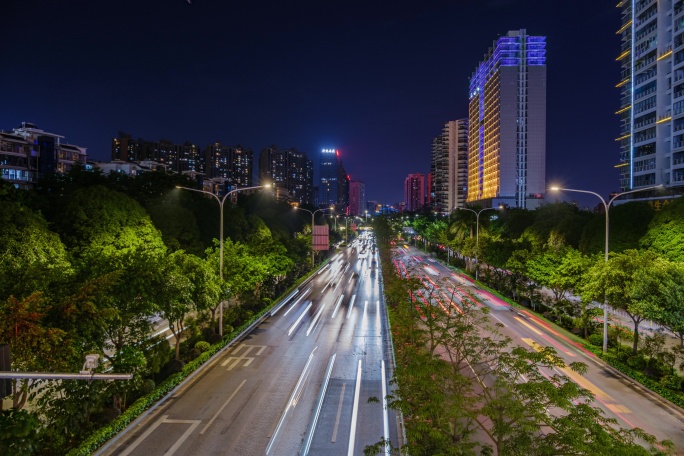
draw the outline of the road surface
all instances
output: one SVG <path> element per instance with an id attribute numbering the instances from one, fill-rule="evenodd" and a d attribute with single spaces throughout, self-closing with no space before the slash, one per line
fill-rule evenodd
<path id="1" fill-rule="evenodd" d="M 294 455 L 298 454 L 361 455 L 365 446 L 387 439 L 395 446 L 399 445 L 399 423 L 394 412 L 385 408 L 383 401 L 391 374 L 390 342 L 376 254 L 370 239 L 362 236 L 357 242 L 339 252 L 323 270 L 280 306 L 247 337 L 227 350 L 172 397 L 120 436 L 98 454 L 125 456 L 182 455 Z M 371 397 L 379 398 L 379 402 L 368 402 Z"/>

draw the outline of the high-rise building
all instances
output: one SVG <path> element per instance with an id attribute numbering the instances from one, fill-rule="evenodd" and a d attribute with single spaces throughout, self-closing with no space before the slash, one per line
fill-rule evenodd
<path id="1" fill-rule="evenodd" d="M 620 108 L 616 113 L 621 117 L 621 132 L 617 139 L 621 147 L 619 168 L 621 191 L 656 185 L 684 189 L 684 26 L 684 4 L 680 1 L 645 1 L 623 0 L 616 6 L 621 8 L 622 26 L 617 32 L 622 38 L 621 54 L 617 58 L 622 68 L 621 80 L 617 85 L 622 95 Z"/>
<path id="2" fill-rule="evenodd" d="M 461 206 L 465 203 L 467 194 L 468 152 L 468 119 L 461 119 L 453 121 L 445 122 L 440 135 L 433 139 L 432 146 L 430 194 L 430 201 L 433 211 L 444 214 L 448 214 L 456 208 Z"/>
<path id="3" fill-rule="evenodd" d="M 425 193 L 425 174 L 415 173 L 417 174 L 409 174 L 405 180 L 404 187 L 404 198 L 405 210 L 413 212 L 420 210 L 426 204 Z"/>
<path id="4" fill-rule="evenodd" d="M 350 181 L 349 186 L 349 198 L 348 215 L 361 215 L 365 213 L 366 208 L 365 185 L 363 182 L 357 181 Z"/>
<path id="5" fill-rule="evenodd" d="M 294 149 L 283 150 L 274 145 L 261 150 L 259 161 L 259 184 L 272 183 L 275 187 L 276 193 L 278 197 L 305 204 L 313 204 L 313 166 L 312 161 L 308 159 L 305 153 L 299 152 Z"/>
<path id="6" fill-rule="evenodd" d="M 546 185 L 546 38 L 542 36 L 530 36 L 521 28 L 497 39 L 475 71 L 470 81 L 467 202 L 486 207 L 504 204 L 514 207 L 532 209 L 543 203 Z"/>
<path id="7" fill-rule="evenodd" d="M 319 171 L 320 176 L 319 195 L 319 205 L 322 207 L 334 205 L 338 205 L 339 191 L 339 171 L 340 165 L 339 152 L 334 149 L 323 149 L 320 156 Z"/>
<path id="8" fill-rule="evenodd" d="M 56 173 L 64 173 L 70 171 L 73 166 L 78 165 L 86 166 L 87 154 L 86 148 L 77 146 L 62 142 L 63 136 L 41 130 L 36 125 L 26 122 L 22 122 L 20 127 L 8 132 L 0 131 L 0 178 L 9 181 L 19 188 L 27 189 L 32 187 L 38 180 Z"/>
<path id="9" fill-rule="evenodd" d="M 112 140 L 111 159 L 117 161 L 123 161 L 131 163 L 139 163 L 145 161 L 153 162 L 168 170 L 180 173 L 186 172 L 193 173 L 198 173 L 205 178 L 219 180 L 226 187 L 242 187 L 253 186 L 252 170 L 253 166 L 253 154 L 251 149 L 240 146 L 225 146 L 218 142 L 207 146 L 202 150 L 191 142 L 176 144 L 166 138 L 156 142 L 141 139 L 135 140 L 128 134 L 119 132 L 119 137 Z"/>

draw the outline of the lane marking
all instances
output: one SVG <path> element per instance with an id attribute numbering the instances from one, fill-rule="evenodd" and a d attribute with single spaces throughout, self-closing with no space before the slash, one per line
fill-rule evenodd
<path id="1" fill-rule="evenodd" d="M 312 306 L 312 305 L 311 301 L 309 304 L 304 310 L 299 317 L 291 327 L 288 332 L 288 336 L 290 336 L 294 330 L 299 324 L 305 315 Z"/>
<path id="2" fill-rule="evenodd" d="M 345 391 L 346 387 L 346 383 L 343 383 L 340 395 L 334 428 L 333 431 L 331 442 L 334 443 L 336 442 L 337 435 L 340 419 L 343 401 Z"/>
<path id="3" fill-rule="evenodd" d="M 389 433 L 387 402 L 386 379 L 386 367 L 383 359 L 381 362 L 381 377 L 382 385 L 383 407 L 383 414 L 384 438 L 386 442 L 385 447 L 385 455 L 390 456 Z"/>
<path id="4" fill-rule="evenodd" d="M 298 287 L 291 293 L 282 302 L 276 309 L 272 310 L 271 315 L 271 316 L 275 316 L 278 311 L 290 301 L 299 291 Z"/>
<path id="5" fill-rule="evenodd" d="M 223 410 L 239 391 L 246 382 L 246 379 L 241 382 L 241 384 L 234 391 L 210 420 L 205 426 L 199 434 L 202 435 L 218 416 Z"/>
<path id="6" fill-rule="evenodd" d="M 352 415 L 350 435 L 349 445 L 348 450 L 348 456 L 354 456 L 354 450 L 356 427 L 358 415 L 358 408 L 360 392 L 361 383 L 362 365 L 362 361 L 363 360 L 359 359 L 357 373 L 357 377 Z"/>
<path id="7" fill-rule="evenodd" d="M 354 294 L 351 299 L 350 302 L 348 311 L 347 316 L 346 318 L 348 319 L 350 318 L 351 310 L 352 312 L 354 302 L 356 297 L 356 294 Z"/>
<path id="8" fill-rule="evenodd" d="M 172 456 L 175 452 L 197 427 L 201 421 L 199 420 L 165 420 L 165 423 L 178 424 L 192 424 L 180 438 L 176 442 L 165 454 L 164 456 Z"/>
<path id="9" fill-rule="evenodd" d="M 309 294 L 312 288 L 311 286 L 310 288 L 305 291 L 290 307 L 285 313 L 283 316 L 286 316 L 291 310 L 295 308 L 300 301 Z"/>
<path id="10" fill-rule="evenodd" d="M 303 383 L 305 378 L 308 376 L 307 372 L 314 356 L 317 347 L 315 347 L 311 353 L 300 375 L 297 383 L 287 403 L 279 421 L 271 437 L 265 453 L 268 455 L 276 439 L 280 429 L 290 409 L 299 393 L 299 390 Z"/>
<path id="11" fill-rule="evenodd" d="M 337 302 L 335 306 L 334 311 L 331 318 L 333 318 L 334 319 L 342 301 L 344 297 L 344 296 L 342 293 L 338 298 Z"/>
<path id="12" fill-rule="evenodd" d="M 304 447 L 301 454 L 305 456 L 308 454 L 315 430 L 327 389 L 336 357 L 336 353 L 331 356 L 326 373 L 319 397 L 317 407 L 313 418 L 310 432 Z"/>
<path id="13" fill-rule="evenodd" d="M 122 451 L 121 456 L 127 456 L 143 441 L 162 424 L 166 423 L 169 424 L 191 424 L 187 430 L 178 438 L 174 444 L 165 454 L 165 456 L 172 456 L 190 435 L 197 427 L 201 422 L 201 420 L 182 420 L 168 419 L 168 415 L 164 415 L 159 419 L 149 428 L 130 446 L 123 452 Z"/>
<path id="14" fill-rule="evenodd" d="M 233 350 L 232 354 L 234 355 L 243 348 L 247 348 L 241 356 L 231 356 L 226 358 L 221 364 L 222 368 L 228 364 L 232 361 L 234 362 L 228 367 L 228 371 L 236 367 L 241 361 L 245 361 L 243 367 L 249 366 L 254 359 L 255 356 L 261 355 L 266 348 L 266 346 L 258 345 L 248 345 L 241 343 Z M 260 348 L 254 356 L 246 356 L 255 348 Z"/>
<path id="15" fill-rule="evenodd" d="M 518 321 L 531 330 L 535 333 L 539 335 L 543 335 L 542 333 L 535 328 L 528 324 L 518 317 L 517 316 L 513 318 Z"/>
<path id="16" fill-rule="evenodd" d="M 308 336 L 318 321 L 323 312 L 323 311 L 327 305 L 327 303 L 321 306 L 318 312 L 317 312 L 306 333 L 306 336 Z"/>

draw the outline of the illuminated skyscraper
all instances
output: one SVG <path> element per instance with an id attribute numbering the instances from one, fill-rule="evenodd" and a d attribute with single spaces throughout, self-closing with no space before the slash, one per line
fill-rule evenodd
<path id="1" fill-rule="evenodd" d="M 502 203 L 513 207 L 534 209 L 544 201 L 546 182 L 546 38 L 542 36 L 530 36 L 522 29 L 509 32 L 495 41 L 471 78 L 470 85 L 468 151 L 468 185 L 467 202 L 486 207 L 493 207 Z"/>
<path id="2" fill-rule="evenodd" d="M 467 195 L 468 149 L 468 119 L 461 119 L 444 123 L 442 133 L 433 140 L 432 147 L 431 174 L 432 178 L 429 189 L 432 209 L 437 213 L 448 214 L 457 207 L 463 206 Z"/>
<path id="3" fill-rule="evenodd" d="M 425 191 L 425 175 L 418 173 L 416 174 L 410 174 L 406 177 L 404 185 L 404 198 L 405 208 L 407 211 L 414 212 L 420 210 L 426 204 Z"/>
<path id="4" fill-rule="evenodd" d="M 680 1 L 645 1 L 623 0 L 616 5 L 621 9 L 622 25 L 617 32 L 622 38 L 621 52 L 617 59 L 622 65 L 622 75 L 617 85 L 621 92 L 621 108 L 616 112 L 621 118 L 621 132 L 617 139 L 621 147 L 619 168 L 621 191 L 660 184 L 670 187 L 684 187 L 684 24 L 684 3 Z"/>
<path id="5" fill-rule="evenodd" d="M 319 197 L 319 206 L 324 207 L 338 204 L 339 196 L 339 177 L 340 165 L 339 152 L 334 149 L 324 149 L 321 151 L 319 168 L 320 174 Z"/>
<path id="6" fill-rule="evenodd" d="M 360 215 L 364 214 L 366 209 L 365 186 L 364 182 L 356 181 L 350 181 L 349 186 L 349 206 L 348 215 Z"/>

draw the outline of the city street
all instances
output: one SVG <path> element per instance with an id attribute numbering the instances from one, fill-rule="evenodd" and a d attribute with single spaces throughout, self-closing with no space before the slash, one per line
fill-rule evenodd
<path id="1" fill-rule="evenodd" d="M 501 332 L 512 339 L 515 344 L 535 349 L 541 346 L 552 346 L 567 364 L 578 361 L 588 364 L 588 371 L 583 377 L 566 368 L 559 371 L 594 394 L 596 406 L 600 407 L 608 417 L 615 418 L 621 427 L 626 428 L 638 427 L 662 440 L 667 439 L 673 441 L 678 454 L 684 454 L 684 411 L 615 370 L 577 343 L 569 339 L 546 322 L 527 311 L 515 309 L 505 302 L 477 286 L 469 277 L 455 273 L 431 257 L 411 246 L 403 245 L 396 250 L 400 253 L 397 259 L 410 274 L 424 277 L 451 293 L 455 289 L 457 294 L 464 293 L 473 297 L 481 303 L 489 307 L 492 323 L 502 323 Z"/>
<path id="2" fill-rule="evenodd" d="M 369 239 L 363 237 L 339 253 L 312 279 L 287 300 L 276 306 L 269 317 L 244 339 L 227 349 L 197 376 L 181 388 L 177 393 L 99 454 L 116 455 L 189 455 L 202 454 L 279 455 L 310 454 L 343 455 L 362 454 L 365 446 L 389 439 L 395 447 L 400 443 L 397 416 L 383 407 L 383 400 L 391 374 L 391 353 L 377 260 Z M 371 396 L 380 400 L 369 403 Z"/>

